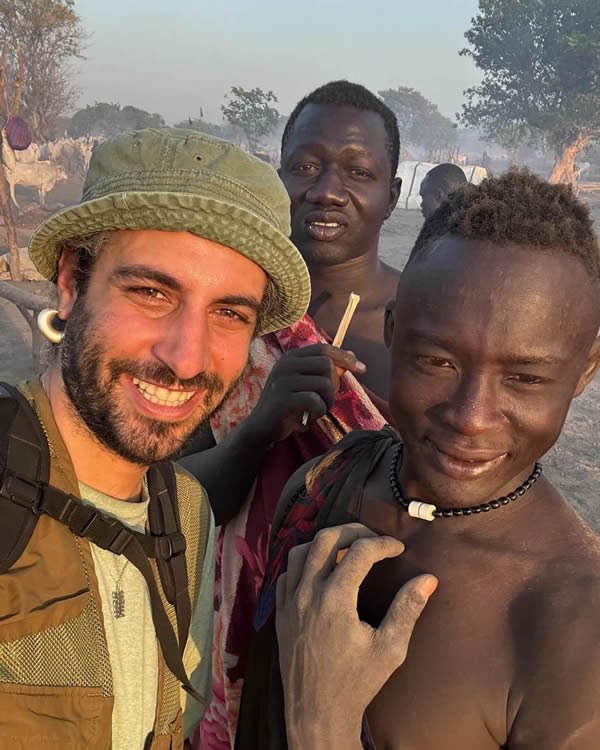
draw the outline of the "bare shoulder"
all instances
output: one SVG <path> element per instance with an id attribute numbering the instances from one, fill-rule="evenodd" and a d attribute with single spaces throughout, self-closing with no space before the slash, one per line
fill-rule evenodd
<path id="1" fill-rule="evenodd" d="M 397 269 L 382 261 L 381 262 L 382 275 L 385 281 L 393 291 L 395 296 L 398 281 L 401 275 L 402 271 Z"/>

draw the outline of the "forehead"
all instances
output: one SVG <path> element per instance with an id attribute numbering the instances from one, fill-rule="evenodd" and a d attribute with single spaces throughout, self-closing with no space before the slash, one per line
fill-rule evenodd
<path id="1" fill-rule="evenodd" d="M 266 285 L 266 275 L 262 268 L 245 256 L 226 246 L 205 238 L 198 237 L 188 232 L 174 232 L 154 230 L 123 230 L 112 233 L 98 260 L 97 269 L 109 273 L 118 267 L 142 266 L 167 276 L 178 284 L 182 289 L 195 290 L 214 287 L 215 291 L 222 294 L 224 287 L 228 287 L 237 294 L 249 293 L 256 295 Z"/>
<path id="2" fill-rule="evenodd" d="M 365 111 L 349 106 L 324 105 L 309 103 L 302 110 L 294 123 L 285 150 L 289 153 L 298 149 L 318 149 L 337 152 L 349 147 L 359 147 L 373 155 L 373 157 L 389 163 L 387 147 L 387 135 L 383 119 L 377 112 Z"/>
<path id="3" fill-rule="evenodd" d="M 470 352 L 488 353 L 491 357 L 515 354 L 541 354 L 559 357 L 575 353 L 590 346 L 598 330 L 598 317 L 596 299 L 597 289 L 580 260 L 560 251 L 550 251 L 508 244 L 500 245 L 458 238 L 448 235 L 440 239 L 405 271 L 399 285 L 397 321 L 400 329 L 427 332 Z"/>

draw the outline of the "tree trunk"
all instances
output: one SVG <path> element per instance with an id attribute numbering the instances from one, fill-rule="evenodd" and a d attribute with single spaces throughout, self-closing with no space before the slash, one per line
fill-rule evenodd
<path id="1" fill-rule="evenodd" d="M 576 138 L 564 146 L 561 154 L 557 157 L 549 182 L 553 184 L 567 184 L 574 185 L 576 181 L 575 172 L 575 161 L 580 152 L 590 143 L 591 138 L 580 133 Z"/>
<path id="2" fill-rule="evenodd" d="M 12 279 L 16 281 L 22 281 L 23 278 L 20 266 L 20 257 L 15 224 L 10 203 L 10 198 L 9 191 L 4 172 L 4 166 L 0 158 L 0 205 L 5 225 L 8 242 L 10 257 L 10 267 Z"/>

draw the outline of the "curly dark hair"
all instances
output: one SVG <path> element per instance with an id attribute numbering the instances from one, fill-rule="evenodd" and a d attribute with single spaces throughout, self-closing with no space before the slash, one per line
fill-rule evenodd
<path id="1" fill-rule="evenodd" d="M 513 244 L 533 246 L 542 249 L 561 250 L 580 259 L 594 279 L 600 280 L 600 249 L 588 207 L 577 199 L 569 186 L 550 184 L 525 169 L 513 169 L 498 178 L 486 178 L 479 186 L 468 184 L 451 193 L 435 212 L 426 220 L 411 252 L 409 263 L 436 240 L 447 234 L 471 240 L 483 240 L 498 244 Z"/>
<path id="2" fill-rule="evenodd" d="M 363 86 L 344 80 L 338 80 L 326 84 L 319 87 L 299 101 L 290 115 L 282 136 L 281 149 L 282 155 L 290 137 L 294 123 L 306 105 L 311 103 L 325 105 L 353 107 L 360 110 L 375 112 L 382 117 L 387 135 L 386 145 L 390 159 L 392 180 L 396 174 L 398 168 L 400 148 L 400 139 L 396 116 L 376 95 Z"/>

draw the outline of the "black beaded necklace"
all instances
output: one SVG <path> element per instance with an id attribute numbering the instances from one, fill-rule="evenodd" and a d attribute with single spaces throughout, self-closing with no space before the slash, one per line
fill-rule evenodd
<path id="1" fill-rule="evenodd" d="M 396 500 L 411 516 L 431 521 L 435 518 L 445 518 L 474 515 L 496 509 L 515 501 L 534 485 L 544 470 L 540 464 L 536 463 L 533 471 L 529 478 L 513 491 L 507 495 L 480 505 L 463 508 L 438 509 L 433 505 L 415 500 L 405 499 L 400 489 L 397 478 L 398 474 L 399 462 L 403 452 L 403 444 L 399 443 L 394 450 L 390 469 L 389 478 L 392 491 Z"/>

